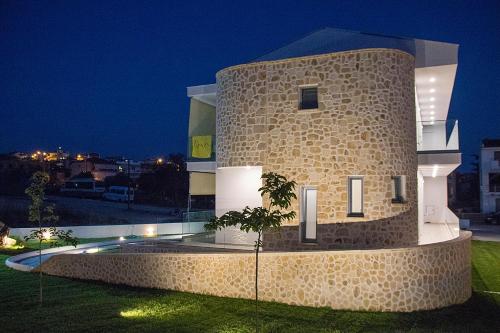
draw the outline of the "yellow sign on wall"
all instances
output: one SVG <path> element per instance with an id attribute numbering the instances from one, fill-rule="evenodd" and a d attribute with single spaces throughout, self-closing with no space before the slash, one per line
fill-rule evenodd
<path id="1" fill-rule="evenodd" d="M 212 136 L 208 135 L 209 136 L 193 136 L 192 139 L 192 149 L 191 156 L 195 158 L 210 158 L 212 153 Z"/>

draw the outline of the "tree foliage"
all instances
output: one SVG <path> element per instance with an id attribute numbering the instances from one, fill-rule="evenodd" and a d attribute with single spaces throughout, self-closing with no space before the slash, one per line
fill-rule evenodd
<path id="1" fill-rule="evenodd" d="M 267 196 L 269 200 L 269 204 L 268 208 L 262 207 L 251 208 L 247 206 L 241 211 L 230 211 L 219 217 L 215 217 L 204 227 L 208 230 L 220 230 L 227 227 L 239 227 L 241 231 L 249 232 L 251 231 L 257 233 L 257 239 L 254 244 L 255 254 L 255 292 L 256 314 L 256 328 L 258 331 L 258 284 L 259 250 L 262 245 L 262 236 L 265 231 L 279 229 L 283 222 L 293 219 L 296 215 L 295 211 L 282 211 L 290 208 L 292 200 L 297 198 L 294 192 L 296 185 L 296 181 L 289 181 L 283 176 L 272 172 L 261 175 L 264 185 L 258 189 L 262 197 Z"/>
<path id="2" fill-rule="evenodd" d="M 297 198 L 294 190 L 296 185 L 296 181 L 289 181 L 283 176 L 272 172 L 261 175 L 265 185 L 259 188 L 260 195 L 269 197 L 269 204 L 268 208 L 262 207 L 251 208 L 247 206 L 241 211 L 230 211 L 219 217 L 214 218 L 204 227 L 208 230 L 220 230 L 227 227 L 235 226 L 239 226 L 240 230 L 247 232 L 253 231 L 261 235 L 265 231 L 279 228 L 284 221 L 293 219 L 297 214 L 293 211 L 281 211 L 289 208 L 293 199 Z M 261 246 L 260 241 L 255 246 Z"/>
<path id="3" fill-rule="evenodd" d="M 57 229 L 55 225 L 59 219 L 54 210 L 54 205 L 45 205 L 45 189 L 49 180 L 49 176 L 46 172 L 36 171 L 31 178 L 31 183 L 25 192 L 31 198 L 31 203 L 28 208 L 28 220 L 39 227 L 31 231 L 29 235 L 25 237 L 25 241 L 32 240 L 37 240 L 39 244 L 39 278 L 40 284 L 39 289 L 40 299 L 39 297 L 40 305 L 43 301 L 43 292 L 42 279 L 41 258 L 42 242 L 47 242 L 50 247 L 59 246 L 63 244 L 70 244 L 76 247 L 78 240 L 72 234 L 71 230 L 65 231 Z"/>
<path id="4" fill-rule="evenodd" d="M 171 154 L 163 163 L 155 165 L 150 172 L 142 174 L 137 181 L 138 187 L 146 202 L 151 202 L 163 205 L 174 206 L 186 206 L 189 189 L 189 174 L 186 169 L 186 163 L 183 155 L 179 154 Z"/>

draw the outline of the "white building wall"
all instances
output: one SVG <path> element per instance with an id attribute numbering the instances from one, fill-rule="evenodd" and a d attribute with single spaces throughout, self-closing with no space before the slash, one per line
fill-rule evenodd
<path id="1" fill-rule="evenodd" d="M 243 167 L 234 167 L 218 168 L 216 171 L 216 216 L 219 217 L 225 213 L 232 210 L 240 211 L 247 206 L 251 208 L 262 206 L 262 198 L 258 190 L 262 185 L 261 177 L 262 173 L 262 167 L 258 166 L 245 166 Z M 244 244 L 253 245 L 257 238 L 257 234 L 252 232 L 247 233 L 241 231 L 238 227 L 228 228 L 216 232 L 216 243 L 235 244 Z"/>
<path id="2" fill-rule="evenodd" d="M 480 182 L 480 190 L 481 212 L 484 213 L 488 213 L 495 212 L 499 207 L 497 207 L 497 200 L 500 200 L 500 192 L 490 192 L 489 185 L 489 173 L 500 173 L 500 161 L 494 161 L 494 151 L 500 151 L 500 147 L 488 147 L 486 148 L 481 148 L 480 159 L 480 169 L 481 173 Z"/>
<path id="3" fill-rule="evenodd" d="M 424 217 L 424 222 L 438 223 L 442 223 L 446 222 L 445 217 L 446 219 L 445 213 L 448 206 L 447 195 L 447 176 L 439 176 L 437 177 L 424 177 L 424 185 L 423 183 L 424 191 L 424 209 L 423 213 Z"/>

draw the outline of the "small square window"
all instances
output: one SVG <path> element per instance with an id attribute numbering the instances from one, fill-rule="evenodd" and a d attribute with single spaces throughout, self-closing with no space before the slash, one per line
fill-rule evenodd
<path id="1" fill-rule="evenodd" d="M 392 199 L 392 203 L 404 203 L 406 198 L 405 199 L 406 195 L 405 193 L 406 191 L 405 176 L 393 176 L 391 180 Z"/>
<path id="2" fill-rule="evenodd" d="M 301 88 L 300 89 L 300 109 L 317 109 L 318 107 L 318 91 L 317 87 L 303 87 Z"/>

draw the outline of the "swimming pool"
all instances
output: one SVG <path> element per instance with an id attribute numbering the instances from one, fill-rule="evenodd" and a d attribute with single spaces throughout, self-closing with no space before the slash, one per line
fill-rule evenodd
<path id="1" fill-rule="evenodd" d="M 93 254 L 97 253 L 119 251 L 122 244 L 139 244 L 158 239 L 181 240 L 183 235 L 168 235 L 152 238 L 145 238 L 123 239 L 101 242 L 76 245 L 76 247 L 70 246 L 66 246 L 42 250 L 41 257 L 41 262 L 43 263 L 54 255 L 65 254 Z M 21 254 L 8 258 L 4 263 L 9 267 L 17 270 L 26 271 L 30 271 L 38 267 L 40 263 L 39 250 Z"/>

